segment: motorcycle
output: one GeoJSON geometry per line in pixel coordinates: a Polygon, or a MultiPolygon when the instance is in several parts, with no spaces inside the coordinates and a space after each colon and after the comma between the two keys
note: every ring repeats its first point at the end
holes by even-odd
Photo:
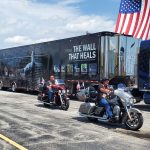
{"type": "MultiPolygon", "coordinates": [[[[143,124],[143,117],[141,111],[133,107],[136,100],[133,97],[127,90],[126,92],[126,87],[122,84],[118,84],[118,88],[114,90],[113,91],[107,98],[111,105],[113,114],[114,123],[124,124],[125,125],[127,129],[133,130],[135,131],[141,128],[143,124]]],[[[98,105],[97,100],[98,95],[96,89],[94,92],[93,87],[91,91],[90,88],[88,88],[85,95],[86,95],[86,97],[85,102],[80,105],[79,112],[80,116],[85,117],[86,117],[91,121],[96,121],[98,120],[104,122],[108,122],[109,124],[109,119],[106,113],[106,112],[105,108],[98,105]]]]}
{"type": "MultiPolygon", "coordinates": [[[[65,87],[64,85],[58,85],[60,84],[52,85],[53,92],[54,90],[54,94],[53,98],[54,97],[52,102],[50,101],[49,100],[47,92],[48,92],[48,88],[46,87],[47,86],[41,83],[39,86],[39,92],[38,97],[37,99],[44,104],[45,107],[52,106],[61,108],[63,110],[68,110],[69,106],[69,99],[67,95],[68,91],[65,87]]],[[[57,83],[56,81],[55,83],[57,83]]]]}

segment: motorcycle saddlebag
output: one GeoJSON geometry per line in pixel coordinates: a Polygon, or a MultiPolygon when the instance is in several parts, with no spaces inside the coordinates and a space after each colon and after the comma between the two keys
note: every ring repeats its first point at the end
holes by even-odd
{"type": "Polygon", "coordinates": [[[83,114],[90,114],[94,111],[95,107],[95,104],[93,103],[84,103],[80,105],[79,112],[83,114]]]}

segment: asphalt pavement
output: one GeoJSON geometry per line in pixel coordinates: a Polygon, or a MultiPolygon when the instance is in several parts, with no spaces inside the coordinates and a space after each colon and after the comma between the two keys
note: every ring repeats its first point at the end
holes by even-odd
{"type": "MultiPolygon", "coordinates": [[[[80,117],[78,113],[78,109],[81,103],[82,102],[71,100],[70,103],[70,107],[68,111],[64,111],[57,108],[47,108],[37,101],[37,96],[25,94],[8,92],[4,91],[0,91],[0,134],[8,138],[26,149],[33,150],[101,150],[105,149],[110,150],[126,150],[130,149],[143,150],[148,150],[150,146],[150,105],[146,105],[142,102],[135,106],[142,111],[144,118],[144,123],[142,128],[138,131],[134,131],[127,130],[123,127],[119,125],[111,125],[103,123],[94,123],[90,122],[85,118],[80,117]]],[[[13,150],[18,149],[15,144],[11,144],[7,141],[1,138],[0,139],[0,150],[13,150]]]]}

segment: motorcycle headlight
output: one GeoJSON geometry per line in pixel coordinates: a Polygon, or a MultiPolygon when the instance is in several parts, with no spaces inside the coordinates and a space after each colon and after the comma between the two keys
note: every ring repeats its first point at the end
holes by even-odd
{"type": "Polygon", "coordinates": [[[69,93],[69,90],[67,90],[67,93],[69,93]]]}
{"type": "Polygon", "coordinates": [[[57,92],[60,94],[63,92],[60,90],[57,92]]]}
{"type": "Polygon", "coordinates": [[[130,100],[127,101],[127,105],[130,106],[134,105],[135,101],[136,100],[132,97],[128,99],[130,100]]]}
{"type": "Polygon", "coordinates": [[[62,93],[65,94],[67,92],[64,90],[62,90],[62,93]]]}

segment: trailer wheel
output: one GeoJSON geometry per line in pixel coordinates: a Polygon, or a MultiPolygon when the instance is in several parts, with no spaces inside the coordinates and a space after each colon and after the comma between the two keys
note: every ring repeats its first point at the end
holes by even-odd
{"type": "Polygon", "coordinates": [[[15,92],[17,87],[16,83],[12,83],[11,89],[13,93],[14,92],[15,92]]]}
{"type": "Polygon", "coordinates": [[[0,90],[2,90],[3,86],[3,84],[1,80],[0,82],[0,90]]]}

